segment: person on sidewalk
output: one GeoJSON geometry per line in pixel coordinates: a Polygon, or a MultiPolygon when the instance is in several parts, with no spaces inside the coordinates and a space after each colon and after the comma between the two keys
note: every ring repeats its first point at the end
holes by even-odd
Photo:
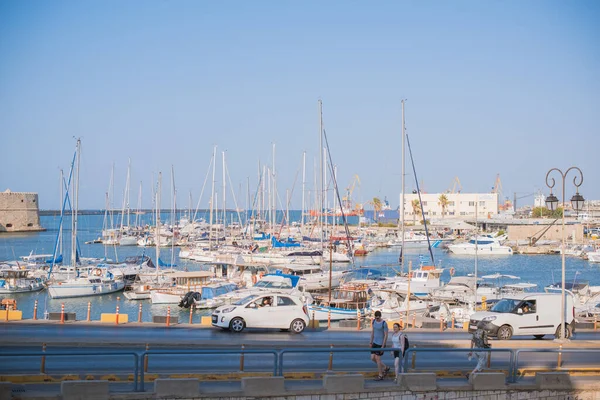
{"type": "MultiPolygon", "coordinates": [[[[471,341],[471,352],[468,354],[469,360],[473,357],[473,348],[480,349],[484,349],[491,348],[491,346],[488,342],[488,338],[487,333],[483,328],[483,321],[480,321],[477,326],[477,329],[473,333],[471,341]]],[[[482,371],[486,363],[488,355],[488,352],[482,351],[476,351],[474,354],[477,359],[477,364],[471,373],[467,374],[467,378],[474,373],[482,371]]]]}
{"type": "MultiPolygon", "coordinates": [[[[385,348],[388,336],[388,327],[387,322],[382,319],[380,311],[375,311],[375,318],[372,323],[372,330],[370,340],[370,347],[374,349],[380,349],[385,348]]],[[[390,368],[383,363],[381,358],[384,353],[383,351],[371,351],[371,360],[378,365],[378,377],[374,380],[383,380],[389,372],[390,368]]]]}
{"type": "Polygon", "coordinates": [[[401,331],[399,323],[393,323],[393,331],[391,336],[393,348],[399,348],[401,351],[392,351],[392,355],[394,358],[395,376],[397,380],[400,372],[404,373],[403,367],[404,367],[403,363],[404,355],[407,349],[405,347],[405,334],[401,331]]]}

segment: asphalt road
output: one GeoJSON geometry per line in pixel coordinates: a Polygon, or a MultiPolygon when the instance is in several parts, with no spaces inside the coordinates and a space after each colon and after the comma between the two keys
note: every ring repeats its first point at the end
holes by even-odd
{"type": "MultiPolygon", "coordinates": [[[[131,374],[134,369],[134,353],[140,354],[148,343],[153,354],[149,355],[148,374],[226,374],[240,371],[240,349],[243,344],[246,350],[268,351],[295,348],[299,351],[283,355],[283,373],[326,372],[329,368],[331,344],[336,350],[345,348],[349,352],[334,352],[331,367],[335,371],[375,372],[375,366],[370,360],[368,346],[370,331],[331,329],[308,330],[298,335],[286,332],[261,330],[247,331],[238,334],[214,328],[182,325],[167,327],[148,324],[119,326],[102,324],[63,324],[40,322],[0,324],[0,375],[19,374],[40,374],[42,343],[46,343],[45,373],[50,374],[131,374]],[[56,355],[61,352],[74,352],[81,355],[56,355]],[[203,351],[211,354],[197,354],[203,351]]],[[[434,352],[417,352],[415,370],[471,370],[476,360],[468,361],[467,356],[471,335],[462,331],[449,332],[408,330],[411,347],[440,349],[434,352]]],[[[572,368],[588,368],[600,365],[600,332],[578,332],[570,344],[565,344],[562,359],[562,366],[572,368]],[[569,353],[565,349],[575,349],[577,353],[569,353]],[[580,351],[592,348],[596,351],[580,351]]],[[[558,345],[549,336],[541,340],[525,337],[516,337],[509,341],[492,341],[493,349],[557,349],[558,345]]],[[[272,372],[274,368],[274,353],[248,353],[244,354],[244,372],[272,372]]],[[[519,355],[519,367],[537,367],[554,368],[557,364],[557,353],[528,352],[519,355]]],[[[492,355],[491,369],[508,369],[510,353],[495,351],[492,355]]],[[[393,366],[391,353],[386,351],[383,362],[393,366]]]]}

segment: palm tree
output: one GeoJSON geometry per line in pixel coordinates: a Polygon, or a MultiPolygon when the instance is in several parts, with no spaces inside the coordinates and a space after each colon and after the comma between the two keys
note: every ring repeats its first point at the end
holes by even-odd
{"type": "Polygon", "coordinates": [[[449,201],[446,195],[445,194],[441,194],[438,200],[439,200],[438,204],[441,206],[442,210],[442,218],[444,218],[444,216],[446,213],[447,208],[449,203],[449,201]]]}
{"type": "Polygon", "coordinates": [[[417,215],[420,215],[421,213],[420,201],[418,199],[414,199],[411,204],[413,209],[413,225],[416,225],[416,219],[417,215]]]}
{"type": "Polygon", "coordinates": [[[379,212],[382,208],[382,204],[380,199],[376,197],[371,201],[374,209],[375,219],[376,221],[378,218],[379,212]]]}

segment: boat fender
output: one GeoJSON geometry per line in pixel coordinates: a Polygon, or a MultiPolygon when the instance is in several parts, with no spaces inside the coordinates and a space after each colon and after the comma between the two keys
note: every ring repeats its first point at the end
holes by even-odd
{"type": "Polygon", "coordinates": [[[253,285],[257,283],[257,278],[256,274],[253,274],[252,277],[252,283],[253,285]]]}
{"type": "Polygon", "coordinates": [[[98,268],[99,269],[95,269],[94,272],[94,274],[97,276],[101,276],[102,274],[102,270],[98,268]]]}
{"type": "Polygon", "coordinates": [[[451,267],[449,271],[450,275],[453,276],[454,276],[455,272],[455,268],[453,267],[451,267]]]}

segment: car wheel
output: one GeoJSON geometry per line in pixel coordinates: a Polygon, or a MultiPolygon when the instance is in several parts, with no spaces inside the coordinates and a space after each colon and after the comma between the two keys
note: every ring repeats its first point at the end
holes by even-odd
{"type": "Polygon", "coordinates": [[[293,332],[298,334],[299,333],[303,332],[306,326],[305,322],[301,319],[296,319],[291,323],[290,328],[293,332]]]}
{"type": "Polygon", "coordinates": [[[497,336],[499,340],[510,340],[512,336],[513,332],[511,327],[508,325],[504,325],[500,327],[498,331],[497,336]]]}
{"type": "Polygon", "coordinates": [[[235,332],[241,332],[243,331],[245,327],[245,323],[243,319],[238,317],[236,317],[231,320],[230,325],[230,329],[235,332]]]}
{"type": "MultiPolygon", "coordinates": [[[[569,339],[572,335],[572,328],[571,326],[567,324],[566,328],[566,339],[569,339]]],[[[555,337],[556,339],[560,339],[562,335],[561,334],[561,329],[562,325],[559,325],[555,333],[555,337]]]]}
{"type": "Polygon", "coordinates": [[[537,339],[541,339],[546,335],[540,334],[536,335],[534,335],[534,338],[537,339]]]}

